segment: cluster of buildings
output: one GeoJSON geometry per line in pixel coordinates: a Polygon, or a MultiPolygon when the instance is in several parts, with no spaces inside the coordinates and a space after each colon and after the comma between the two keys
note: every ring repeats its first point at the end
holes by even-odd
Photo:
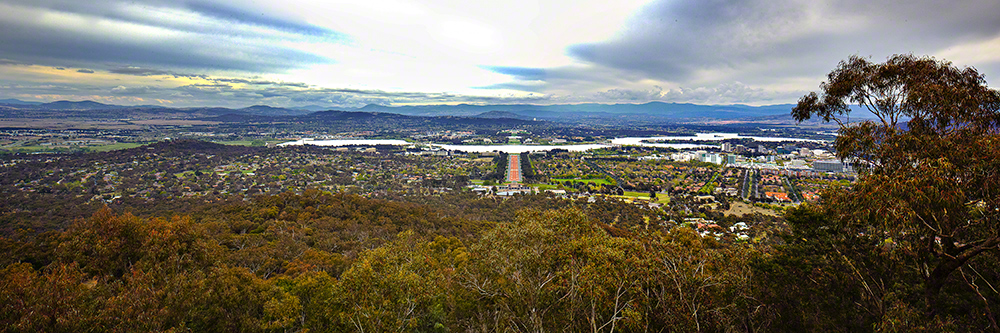
{"type": "MultiPolygon", "coordinates": [[[[507,184],[494,186],[474,185],[467,186],[475,193],[484,194],[493,194],[501,196],[509,196],[517,194],[530,194],[539,192],[538,187],[532,187],[517,183],[511,183],[507,184]]],[[[563,190],[550,190],[547,192],[554,192],[557,194],[564,194],[567,192],[563,190]]]]}
{"type": "Polygon", "coordinates": [[[663,159],[682,162],[694,161],[724,165],[743,168],[806,171],[812,171],[822,173],[854,173],[851,164],[837,159],[828,151],[820,149],[798,148],[790,147],[794,150],[780,146],[776,149],[769,149],[760,146],[752,152],[769,154],[750,157],[742,155],[739,151],[750,151],[742,145],[733,145],[729,143],[722,143],[722,152],[711,152],[704,150],[678,152],[667,155],[654,155],[641,157],[640,159],[663,159]]]}

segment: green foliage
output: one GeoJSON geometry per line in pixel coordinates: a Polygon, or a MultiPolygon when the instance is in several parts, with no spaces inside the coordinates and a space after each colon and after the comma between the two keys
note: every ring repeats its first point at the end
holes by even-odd
{"type": "Polygon", "coordinates": [[[64,265],[54,265],[39,273],[27,264],[12,264],[0,270],[0,326],[7,332],[86,331],[98,324],[100,319],[87,315],[100,310],[93,302],[93,290],[85,284],[87,277],[76,264],[64,265]]]}
{"type": "MultiPolygon", "coordinates": [[[[995,293],[986,297],[964,271],[989,262],[981,259],[997,251],[1000,239],[1000,198],[997,194],[1000,164],[1000,92],[989,88],[982,75],[972,68],[958,69],[948,62],[897,54],[884,63],[876,64],[855,56],[840,64],[830,75],[822,96],[813,93],[802,98],[792,114],[797,120],[804,120],[816,116],[842,125],[835,144],[838,157],[853,161],[860,172],[859,180],[849,189],[835,188],[823,194],[822,219],[811,217],[818,226],[805,229],[831,245],[863,287],[870,314],[881,330],[935,330],[945,328],[950,316],[966,316],[965,325],[982,329],[996,325],[990,306],[998,301],[995,293]],[[859,104],[873,114],[878,120],[848,124],[842,119],[848,112],[847,103],[859,104]],[[913,322],[915,308],[924,308],[925,321],[913,322]],[[978,298],[982,302],[968,302],[969,297],[978,298]],[[971,318],[968,313],[986,313],[971,318]]],[[[993,278],[980,277],[980,282],[992,285],[993,278]]]]}
{"type": "MultiPolygon", "coordinates": [[[[49,260],[40,271],[25,263],[10,263],[0,269],[0,325],[14,331],[110,330],[115,331],[369,331],[568,330],[572,331],[657,330],[675,326],[687,329],[723,330],[744,327],[750,318],[741,313],[749,304],[739,290],[746,289],[745,260],[749,249],[732,247],[680,229],[665,235],[644,232],[649,212],[625,210],[609,202],[591,208],[527,209],[490,226],[472,235],[448,232],[447,224],[425,207],[316,192],[300,195],[284,194],[259,198],[253,202],[208,206],[194,217],[147,218],[115,213],[106,208],[60,234],[21,242],[6,241],[3,248],[15,248],[14,256],[49,260]],[[344,235],[359,243],[335,242],[338,231],[363,228],[369,237],[392,232],[383,239],[356,240],[359,234],[344,235]],[[612,211],[625,214],[604,216],[622,227],[635,223],[634,233],[592,220],[612,211]]],[[[534,205],[572,202],[542,200],[534,205]]]]}
{"type": "Polygon", "coordinates": [[[752,294],[755,284],[759,284],[750,269],[749,260],[756,251],[743,245],[728,245],[717,242],[714,238],[703,238],[689,228],[674,228],[668,233],[648,239],[645,247],[649,252],[647,262],[648,267],[643,274],[643,286],[648,324],[644,328],[654,331],[665,330],[694,331],[757,331],[767,327],[768,321],[761,303],[752,294]]]}
{"type": "Polygon", "coordinates": [[[336,316],[345,330],[380,332],[393,331],[435,331],[437,325],[450,325],[444,313],[454,308],[461,295],[454,293],[456,271],[462,269],[469,256],[458,240],[439,237],[430,242],[422,242],[411,232],[404,232],[392,243],[364,253],[352,267],[341,276],[339,291],[333,301],[335,307],[343,310],[336,316]]]}
{"type": "Polygon", "coordinates": [[[595,178],[585,178],[581,179],[569,178],[554,178],[550,180],[552,181],[562,183],[587,183],[585,184],[593,183],[596,185],[613,185],[615,184],[613,180],[609,180],[606,176],[592,176],[595,178]]]}
{"type": "Polygon", "coordinates": [[[711,179],[705,183],[705,185],[698,190],[698,193],[705,194],[713,194],[716,186],[715,182],[719,174],[718,172],[714,173],[713,173],[713,175],[711,179]]]}

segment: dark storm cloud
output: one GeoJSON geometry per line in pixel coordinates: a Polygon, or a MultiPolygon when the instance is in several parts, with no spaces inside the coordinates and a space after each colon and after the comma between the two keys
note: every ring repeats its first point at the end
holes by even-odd
{"type": "Polygon", "coordinates": [[[76,71],[79,73],[91,74],[95,73],[95,71],[88,69],[80,69],[76,71]]]}
{"type": "Polygon", "coordinates": [[[281,41],[312,40],[320,36],[325,40],[339,40],[347,37],[330,30],[296,23],[261,12],[252,15],[222,6],[196,2],[184,4],[154,0],[126,2],[100,0],[83,2],[50,0],[30,1],[13,0],[26,8],[25,16],[36,15],[35,19],[0,14],[0,46],[0,58],[53,66],[98,67],[94,64],[121,64],[133,66],[207,70],[226,70],[250,72],[277,73],[321,63],[332,63],[331,59],[283,46],[281,41]],[[71,29],[64,26],[53,26],[40,19],[43,12],[59,12],[102,23],[91,29],[71,29]],[[184,11],[209,18],[200,20],[158,16],[157,10],[184,11]],[[143,10],[128,10],[140,6],[143,10]]]}
{"type": "Polygon", "coordinates": [[[970,2],[911,1],[905,3],[885,1],[834,1],[829,3],[785,0],[772,1],[756,0],[660,0],[651,4],[633,19],[619,37],[605,42],[572,46],[568,51],[571,56],[595,64],[641,74],[649,78],[679,82],[695,80],[700,71],[729,71],[738,73],[737,79],[781,78],[806,75],[813,76],[830,70],[838,61],[852,54],[871,55],[879,59],[895,53],[928,53],[937,51],[955,43],[995,37],[1000,33],[1000,20],[996,19],[996,13],[1000,12],[1000,1],[970,2]]]}

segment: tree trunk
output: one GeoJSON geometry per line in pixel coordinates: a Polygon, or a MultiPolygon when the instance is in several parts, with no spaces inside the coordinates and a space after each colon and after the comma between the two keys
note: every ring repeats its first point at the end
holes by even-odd
{"type": "Polygon", "coordinates": [[[945,279],[947,278],[947,273],[942,277],[937,276],[938,269],[936,269],[931,275],[926,278],[926,283],[924,292],[925,304],[925,310],[928,317],[932,317],[936,315],[939,306],[938,302],[938,298],[945,279]]]}
{"type": "Polygon", "coordinates": [[[931,317],[937,314],[940,305],[938,297],[942,288],[950,274],[966,263],[970,259],[987,250],[995,250],[1000,242],[1000,237],[994,237],[983,241],[975,246],[964,247],[955,251],[959,253],[939,255],[943,259],[926,278],[924,294],[927,315],[931,317]]]}

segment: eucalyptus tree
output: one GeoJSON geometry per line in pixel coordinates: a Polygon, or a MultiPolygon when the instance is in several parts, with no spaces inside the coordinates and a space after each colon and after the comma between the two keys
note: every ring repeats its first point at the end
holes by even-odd
{"type": "MultiPolygon", "coordinates": [[[[989,87],[983,75],[971,67],[960,68],[947,61],[911,55],[894,55],[883,63],[875,63],[855,55],[838,65],[821,85],[822,94],[811,93],[801,98],[791,115],[800,122],[816,116],[826,122],[836,122],[840,128],[835,144],[837,158],[853,163],[860,176],[852,188],[830,191],[824,196],[823,207],[832,221],[828,228],[840,232],[879,238],[901,255],[922,278],[922,298],[928,315],[938,314],[944,305],[939,301],[942,287],[961,282],[951,276],[966,269],[979,258],[990,257],[997,252],[1000,239],[1000,92],[989,87]],[[850,117],[857,109],[871,114],[868,118],[850,117]]],[[[988,302],[982,298],[993,324],[988,302]]]]}

